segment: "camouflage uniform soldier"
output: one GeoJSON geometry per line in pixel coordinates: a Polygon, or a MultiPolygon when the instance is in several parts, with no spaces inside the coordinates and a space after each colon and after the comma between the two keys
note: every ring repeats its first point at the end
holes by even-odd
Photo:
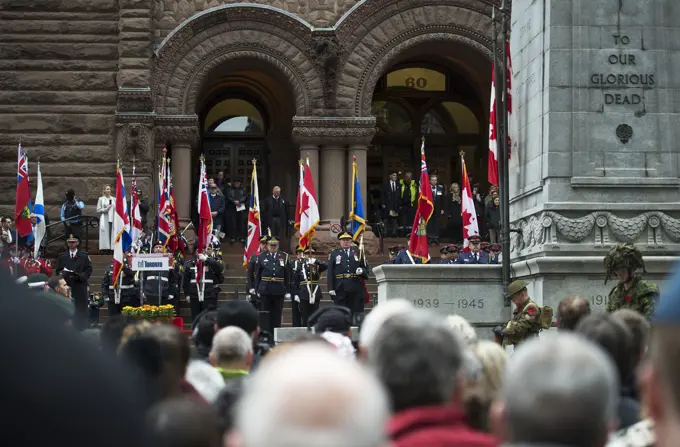
{"type": "Polygon", "coordinates": [[[659,290],[656,284],[643,280],[636,270],[641,269],[646,272],[641,252],[632,244],[621,244],[611,249],[604,259],[606,274],[605,283],[615,275],[618,280],[618,285],[611,290],[608,298],[607,311],[612,312],[621,308],[628,308],[636,311],[650,318],[652,314],[659,295],[659,290]]]}
{"type": "Polygon", "coordinates": [[[518,345],[522,342],[530,337],[537,336],[541,328],[541,308],[532,301],[528,296],[526,288],[528,284],[525,281],[517,280],[508,285],[508,295],[515,306],[512,319],[503,327],[497,326],[493,331],[497,337],[502,337],[502,346],[513,345],[518,345]]]}

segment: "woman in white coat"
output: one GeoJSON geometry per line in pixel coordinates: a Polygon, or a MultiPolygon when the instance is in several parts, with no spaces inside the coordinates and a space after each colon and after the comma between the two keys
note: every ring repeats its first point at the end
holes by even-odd
{"type": "Polygon", "coordinates": [[[115,197],[111,195],[111,187],[107,184],[103,190],[103,196],[99,198],[97,206],[97,211],[100,215],[99,228],[99,250],[112,250],[114,245],[113,225],[115,210],[115,197]]]}

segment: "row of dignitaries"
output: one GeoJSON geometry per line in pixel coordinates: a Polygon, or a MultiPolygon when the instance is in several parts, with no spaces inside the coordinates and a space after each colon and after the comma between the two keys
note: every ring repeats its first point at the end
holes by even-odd
{"type": "MultiPolygon", "coordinates": [[[[499,244],[487,244],[486,250],[482,246],[481,236],[473,235],[469,237],[469,245],[467,250],[463,247],[459,247],[455,244],[451,244],[441,248],[440,253],[441,256],[439,264],[461,264],[465,265],[476,264],[499,264],[501,260],[500,250],[501,248],[499,244]]],[[[409,251],[408,247],[398,245],[389,248],[390,258],[385,264],[423,264],[421,257],[413,256],[409,251]]]]}

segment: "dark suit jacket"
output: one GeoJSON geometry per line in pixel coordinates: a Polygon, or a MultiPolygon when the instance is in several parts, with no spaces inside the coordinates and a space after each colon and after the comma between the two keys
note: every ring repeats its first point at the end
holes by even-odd
{"type": "MultiPolygon", "coordinates": [[[[433,200],[435,215],[439,216],[441,213],[441,211],[445,209],[445,202],[446,194],[443,185],[437,185],[434,193],[433,191],[433,200]]],[[[432,189],[431,185],[429,189],[432,189]]]]}
{"type": "Polygon", "coordinates": [[[71,289],[73,297],[77,299],[87,299],[88,283],[90,277],[92,273],[92,265],[88,253],[81,250],[77,250],[75,259],[71,257],[69,251],[59,254],[56,271],[57,275],[62,275],[71,289]],[[64,272],[65,268],[71,272],[64,272]]]}
{"type": "MultiPolygon", "coordinates": [[[[262,220],[263,228],[272,228],[272,217],[278,206],[279,217],[283,220],[284,231],[287,227],[288,217],[288,201],[283,198],[283,196],[279,196],[277,205],[272,195],[268,195],[263,201],[262,212],[262,220]]],[[[276,236],[282,236],[281,234],[276,236]]]]}
{"type": "Polygon", "coordinates": [[[401,186],[398,180],[395,181],[395,189],[396,190],[392,191],[391,184],[391,180],[387,180],[383,182],[381,194],[381,215],[383,219],[389,217],[389,211],[391,210],[397,212],[399,211],[401,199],[400,194],[401,186]],[[382,208],[383,205],[386,208],[382,208]]]}

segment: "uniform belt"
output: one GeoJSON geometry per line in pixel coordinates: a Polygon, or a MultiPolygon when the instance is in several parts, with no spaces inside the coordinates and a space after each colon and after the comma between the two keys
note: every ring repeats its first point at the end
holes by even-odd
{"type": "MultiPolygon", "coordinates": [[[[213,280],[211,279],[206,279],[202,282],[207,283],[213,283],[213,280]]],[[[192,280],[191,281],[192,284],[196,283],[196,280],[194,279],[192,280]]]]}
{"type": "Polygon", "coordinates": [[[131,289],[137,286],[133,285],[120,285],[120,289],[131,289]]]}
{"type": "Polygon", "coordinates": [[[304,285],[316,285],[320,283],[317,281],[304,281],[299,284],[304,285]]]}
{"type": "Polygon", "coordinates": [[[351,274],[349,273],[347,274],[338,274],[334,276],[337,278],[355,278],[359,276],[355,274],[351,274]]]}
{"type": "Polygon", "coordinates": [[[150,280],[155,280],[160,278],[163,281],[168,281],[168,277],[150,276],[145,279],[150,280]]]}
{"type": "Polygon", "coordinates": [[[284,282],[284,278],[276,278],[270,277],[268,278],[262,278],[262,281],[267,282],[284,282]]]}

